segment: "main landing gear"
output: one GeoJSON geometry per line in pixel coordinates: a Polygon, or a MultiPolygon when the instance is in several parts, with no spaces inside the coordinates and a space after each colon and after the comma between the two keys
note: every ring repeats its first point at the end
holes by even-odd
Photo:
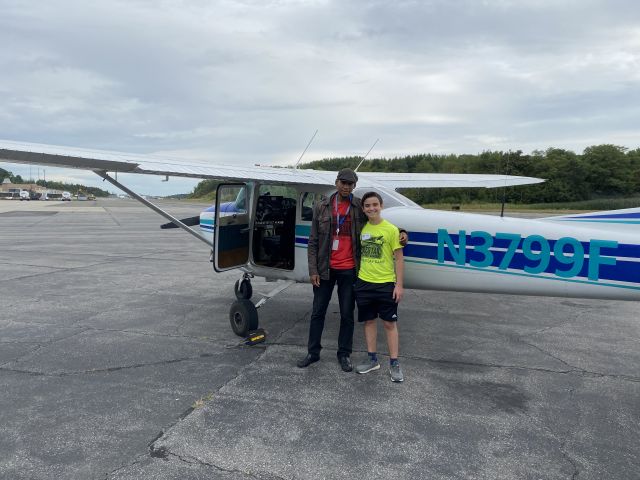
{"type": "Polygon", "coordinates": [[[230,309],[229,315],[231,327],[234,333],[239,336],[244,337],[251,331],[258,328],[259,322],[257,309],[264,305],[267,301],[275,296],[287,288],[295,282],[291,280],[287,280],[277,285],[273,290],[265,294],[259,293],[263,297],[255,305],[250,299],[253,293],[253,289],[251,283],[252,274],[248,273],[244,273],[242,279],[236,281],[234,288],[234,292],[237,299],[232,305],[230,309]]]}

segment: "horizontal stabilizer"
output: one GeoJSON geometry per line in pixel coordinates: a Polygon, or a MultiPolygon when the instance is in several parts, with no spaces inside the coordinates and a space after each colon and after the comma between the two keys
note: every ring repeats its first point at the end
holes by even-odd
{"type": "MultiPolygon", "coordinates": [[[[183,223],[188,226],[194,226],[199,225],[200,220],[200,216],[192,216],[194,217],[190,217],[179,220],[183,223]]],[[[168,223],[163,224],[159,227],[162,229],[166,229],[179,228],[177,225],[172,222],[168,222],[168,223]]]]}
{"type": "Polygon", "coordinates": [[[571,223],[594,229],[600,229],[608,231],[623,231],[627,232],[636,231],[640,231],[640,208],[630,208],[626,209],[593,212],[580,214],[574,214],[544,218],[540,220],[556,222],[571,223]]]}

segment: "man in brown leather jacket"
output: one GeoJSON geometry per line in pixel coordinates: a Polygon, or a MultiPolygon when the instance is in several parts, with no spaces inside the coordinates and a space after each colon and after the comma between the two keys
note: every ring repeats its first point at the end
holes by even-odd
{"type": "MultiPolygon", "coordinates": [[[[360,199],[353,196],[352,192],[358,179],[357,175],[353,170],[346,168],[339,172],[336,181],[337,192],[315,204],[313,208],[313,217],[308,244],[308,261],[310,280],[313,286],[314,298],[309,330],[308,353],[304,358],[297,362],[297,367],[304,368],[320,359],[321,341],[326,313],[335,285],[338,284],[338,297],[341,317],[339,332],[337,357],[343,371],[348,372],[352,371],[351,355],[353,339],[355,298],[353,290],[360,258],[359,234],[367,220],[362,210],[360,199]]],[[[401,236],[401,243],[406,245],[407,237],[405,231],[401,236]]]]}

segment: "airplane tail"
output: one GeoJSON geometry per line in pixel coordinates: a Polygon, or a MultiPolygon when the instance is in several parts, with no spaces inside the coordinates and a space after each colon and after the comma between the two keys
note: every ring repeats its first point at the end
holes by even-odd
{"type": "Polygon", "coordinates": [[[568,223],[573,223],[595,229],[600,229],[608,231],[640,232],[640,207],[623,209],[593,212],[581,214],[573,214],[560,216],[548,217],[539,220],[568,223]]]}

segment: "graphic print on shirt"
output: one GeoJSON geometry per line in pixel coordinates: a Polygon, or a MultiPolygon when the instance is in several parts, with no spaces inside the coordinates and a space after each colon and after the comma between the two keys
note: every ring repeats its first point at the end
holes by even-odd
{"type": "Polygon", "coordinates": [[[383,250],[384,240],[384,236],[378,236],[366,238],[363,237],[361,244],[361,256],[368,259],[370,261],[374,262],[378,261],[378,262],[382,261],[383,250]]]}

